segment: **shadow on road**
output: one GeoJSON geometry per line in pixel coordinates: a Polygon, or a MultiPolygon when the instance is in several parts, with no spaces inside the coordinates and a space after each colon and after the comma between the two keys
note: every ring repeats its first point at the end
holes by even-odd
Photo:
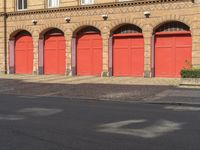
{"type": "Polygon", "coordinates": [[[172,86],[144,85],[132,85],[110,84],[106,84],[78,83],[80,84],[67,83],[63,84],[59,83],[43,83],[29,82],[25,81],[22,79],[0,79],[0,94],[13,94],[29,96],[59,96],[63,97],[80,98],[102,99],[125,100],[138,100],[153,96],[158,93],[165,91],[166,90],[173,89],[176,88],[172,86]]]}

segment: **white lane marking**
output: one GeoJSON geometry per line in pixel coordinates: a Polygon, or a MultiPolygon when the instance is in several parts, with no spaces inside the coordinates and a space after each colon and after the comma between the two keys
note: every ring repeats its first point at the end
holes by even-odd
{"type": "Polygon", "coordinates": [[[101,128],[96,131],[101,132],[112,133],[117,134],[130,135],[143,138],[156,138],[165,135],[165,134],[179,130],[183,129],[180,127],[184,124],[183,123],[179,123],[165,120],[161,120],[156,123],[153,125],[139,129],[135,129],[127,128],[123,127],[131,124],[135,124],[147,122],[147,120],[126,120],[128,121],[123,121],[112,123],[104,124],[99,127],[101,128]]]}
{"type": "Polygon", "coordinates": [[[129,97],[138,95],[138,93],[128,92],[120,92],[116,93],[112,92],[114,93],[110,93],[102,95],[101,98],[121,98],[128,97],[129,95],[129,97]]]}
{"type": "Polygon", "coordinates": [[[26,119],[22,116],[20,115],[10,115],[0,114],[0,120],[14,121],[22,120],[26,119]]]}
{"type": "Polygon", "coordinates": [[[62,109],[57,109],[43,108],[25,108],[20,110],[17,112],[24,113],[28,113],[33,116],[48,116],[53,115],[59,113],[63,111],[62,109]]]}
{"type": "Polygon", "coordinates": [[[200,107],[184,106],[167,106],[163,108],[168,109],[176,111],[200,111],[200,107]]]}
{"type": "Polygon", "coordinates": [[[146,120],[140,119],[142,120],[130,120],[117,122],[104,124],[99,127],[106,128],[112,128],[110,127],[115,128],[120,128],[120,127],[128,125],[134,123],[143,123],[148,121],[146,120]]]}

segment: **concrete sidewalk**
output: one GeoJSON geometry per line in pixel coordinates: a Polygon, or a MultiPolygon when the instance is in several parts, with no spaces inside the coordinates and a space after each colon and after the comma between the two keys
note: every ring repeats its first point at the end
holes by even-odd
{"type": "Polygon", "coordinates": [[[48,83],[67,84],[79,84],[83,83],[100,84],[114,84],[133,85],[161,85],[174,86],[178,86],[180,82],[180,79],[178,78],[151,78],[131,77],[100,77],[80,76],[74,76],[76,77],[57,75],[0,75],[0,78],[3,79],[10,79],[23,80],[23,82],[36,83],[48,83]]]}
{"type": "Polygon", "coordinates": [[[0,75],[0,94],[9,94],[20,95],[34,98],[35,96],[58,97],[62,97],[74,99],[107,100],[117,101],[134,102],[156,103],[193,104],[200,104],[200,90],[198,89],[185,88],[183,89],[178,87],[180,79],[154,78],[142,78],[120,77],[109,77],[105,78],[101,77],[72,77],[52,75],[47,76],[27,75],[0,75]]]}

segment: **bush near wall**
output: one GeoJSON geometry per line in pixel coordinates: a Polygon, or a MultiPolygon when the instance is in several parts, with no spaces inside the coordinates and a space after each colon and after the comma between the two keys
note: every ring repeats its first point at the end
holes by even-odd
{"type": "Polygon", "coordinates": [[[192,69],[185,69],[181,70],[181,77],[184,78],[200,78],[200,68],[194,68],[192,69]]]}

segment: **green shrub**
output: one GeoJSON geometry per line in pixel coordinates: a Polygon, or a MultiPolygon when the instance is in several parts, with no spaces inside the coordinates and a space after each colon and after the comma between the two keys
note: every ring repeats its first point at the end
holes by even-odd
{"type": "Polygon", "coordinates": [[[192,69],[185,69],[181,70],[181,77],[184,78],[200,78],[200,68],[194,68],[192,69]]]}

